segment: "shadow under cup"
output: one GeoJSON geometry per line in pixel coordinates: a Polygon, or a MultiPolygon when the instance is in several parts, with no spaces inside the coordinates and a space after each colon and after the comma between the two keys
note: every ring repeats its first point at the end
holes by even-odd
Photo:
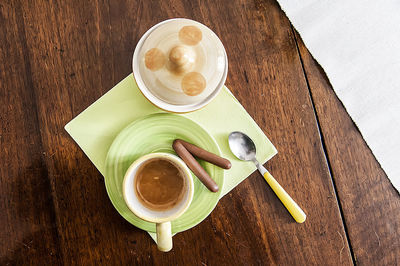
{"type": "Polygon", "coordinates": [[[172,241],[170,221],[175,220],[185,212],[189,206],[193,198],[194,186],[191,173],[185,164],[181,159],[174,155],[166,153],[153,153],[141,157],[132,164],[128,169],[125,175],[123,185],[123,193],[124,199],[128,207],[135,215],[144,220],[158,224],[157,225],[157,240],[158,248],[162,251],[169,251],[172,247],[172,241]],[[184,186],[184,193],[182,198],[173,208],[165,210],[152,210],[143,205],[139,199],[135,190],[135,180],[137,176],[137,172],[143,164],[147,163],[150,159],[160,159],[169,161],[181,171],[185,179],[184,186]]]}

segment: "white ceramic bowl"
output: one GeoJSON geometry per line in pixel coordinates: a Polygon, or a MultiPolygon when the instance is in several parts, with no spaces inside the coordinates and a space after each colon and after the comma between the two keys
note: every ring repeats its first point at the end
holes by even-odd
{"type": "Polygon", "coordinates": [[[216,34],[203,24],[192,20],[181,18],[176,18],[163,21],[150,28],[140,39],[134,51],[132,64],[134,77],[139,88],[143,95],[152,103],[159,108],[169,112],[180,113],[192,112],[205,106],[215,98],[223,86],[226,80],[228,69],[228,61],[225,49],[216,34]],[[211,92],[207,96],[194,102],[177,104],[168,102],[155,95],[147,86],[140,72],[140,64],[143,59],[143,50],[142,52],[143,45],[148,37],[159,27],[172,22],[174,23],[179,22],[183,25],[190,23],[202,27],[202,29],[206,29],[207,32],[221,48],[223,52],[223,56],[221,62],[224,66],[221,79],[217,81],[215,86],[206,88],[211,92]]]}

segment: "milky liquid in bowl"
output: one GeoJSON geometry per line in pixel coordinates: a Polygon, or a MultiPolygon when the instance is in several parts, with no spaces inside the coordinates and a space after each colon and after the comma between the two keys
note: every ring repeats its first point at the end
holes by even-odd
{"type": "Polygon", "coordinates": [[[225,81],[227,73],[227,58],[225,50],[221,42],[214,32],[202,24],[192,20],[186,19],[172,19],[161,23],[155,26],[144,35],[136,48],[133,62],[135,78],[137,80],[139,87],[148,99],[158,106],[162,108],[166,106],[181,106],[186,105],[190,109],[197,109],[209,102],[216,93],[223,85],[225,81]],[[175,51],[178,55],[183,53],[188,62],[175,72],[173,57],[175,51]],[[201,90],[187,90],[187,84],[196,88],[196,84],[200,84],[201,90]],[[202,39],[198,40],[199,32],[202,39]]]}

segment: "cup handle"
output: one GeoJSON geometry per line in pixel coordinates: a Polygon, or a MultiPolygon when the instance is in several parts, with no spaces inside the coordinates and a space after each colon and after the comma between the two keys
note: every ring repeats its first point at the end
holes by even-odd
{"type": "Polygon", "coordinates": [[[172,242],[171,226],[171,222],[167,222],[161,223],[157,223],[156,226],[156,231],[157,245],[159,250],[165,252],[167,252],[171,250],[173,245],[172,242]]]}

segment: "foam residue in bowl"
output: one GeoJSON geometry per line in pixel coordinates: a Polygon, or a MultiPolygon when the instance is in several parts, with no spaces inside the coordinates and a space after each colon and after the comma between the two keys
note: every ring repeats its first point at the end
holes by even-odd
{"type": "Polygon", "coordinates": [[[216,35],[208,28],[200,23],[191,20],[183,19],[169,21],[161,25],[153,30],[144,41],[139,53],[139,73],[147,89],[155,96],[161,100],[173,105],[185,105],[200,102],[209,96],[219,85],[224,76],[224,72],[226,67],[225,52],[223,45],[216,35]]]}

